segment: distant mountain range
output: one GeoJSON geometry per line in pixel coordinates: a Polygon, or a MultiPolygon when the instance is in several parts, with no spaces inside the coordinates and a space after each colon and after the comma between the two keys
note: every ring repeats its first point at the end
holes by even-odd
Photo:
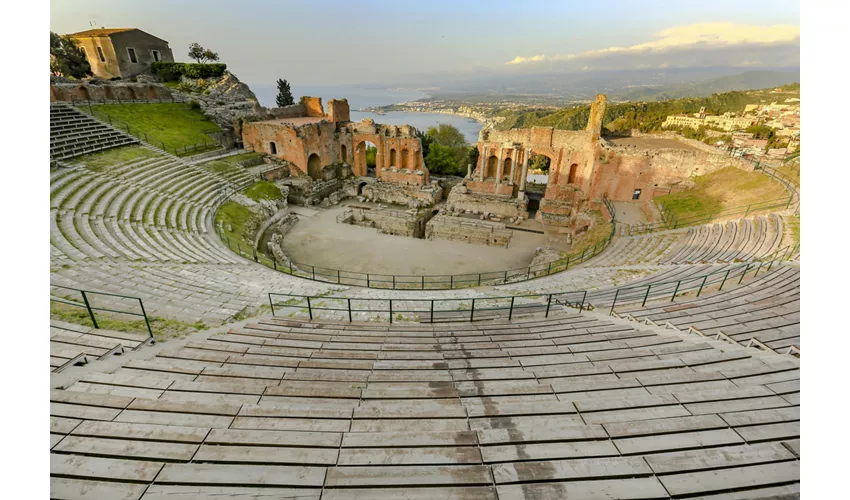
{"type": "Polygon", "coordinates": [[[798,82],[800,71],[798,67],[786,67],[768,68],[758,71],[741,72],[740,68],[728,67],[701,67],[568,73],[506,74],[490,74],[451,78],[446,75],[423,77],[416,82],[397,82],[398,87],[420,90],[432,95],[434,99],[461,100],[472,98],[488,101],[499,101],[509,95],[513,101],[565,106],[570,104],[591,101],[597,93],[605,93],[612,101],[657,101],[685,97],[701,97],[736,90],[763,89],[798,82]]]}
{"type": "Polygon", "coordinates": [[[686,97],[701,97],[713,94],[739,90],[760,89],[776,87],[800,82],[800,74],[798,69],[797,71],[753,71],[707,79],[706,80],[657,86],[650,86],[626,90],[621,93],[615,93],[608,98],[619,101],[660,101],[686,97]]]}

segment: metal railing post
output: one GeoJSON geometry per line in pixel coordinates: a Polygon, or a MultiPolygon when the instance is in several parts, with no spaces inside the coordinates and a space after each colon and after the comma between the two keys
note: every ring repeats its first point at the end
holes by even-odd
{"type": "Polygon", "coordinates": [[[453,275],[450,275],[450,289],[453,289],[453,275]]]}
{"type": "Polygon", "coordinates": [[[728,277],[731,270],[732,269],[727,269],[727,270],[718,291],[722,291],[722,289],[728,277]]]}
{"type": "Polygon", "coordinates": [[[642,302],[641,307],[644,307],[651,289],[652,283],[648,285],[647,290],[644,297],[642,302]]]}
{"type": "Polygon", "coordinates": [[[81,290],[80,292],[81,292],[83,299],[84,303],[89,314],[91,320],[95,329],[99,329],[99,327],[97,323],[93,312],[91,308],[85,292],[81,290]]]}
{"type": "Polygon", "coordinates": [[[586,289],[583,293],[583,297],[580,306],[580,308],[579,312],[582,313],[583,311],[583,307],[585,303],[587,295],[587,291],[586,289]]]}
{"type": "Polygon", "coordinates": [[[153,338],[154,337],[152,331],[151,326],[142,302],[141,298],[138,298],[139,303],[149,334],[149,338],[153,338]]]}
{"type": "Polygon", "coordinates": [[[368,272],[366,276],[367,278],[367,287],[371,287],[370,278],[370,276],[368,272]]]}
{"type": "Polygon", "coordinates": [[[431,299],[430,302],[430,322],[433,323],[434,311],[434,299],[431,299]]]}
{"type": "Polygon", "coordinates": [[[681,284],[681,280],[679,281],[678,281],[672,297],[671,300],[672,303],[674,301],[681,284]]]}
{"type": "Polygon", "coordinates": [[[395,275],[392,275],[392,289],[396,289],[395,275]]]}
{"type": "Polygon", "coordinates": [[[552,295],[553,294],[549,294],[548,296],[546,309],[544,318],[545,317],[548,318],[549,313],[551,305],[552,295]]]}
{"type": "Polygon", "coordinates": [[[742,273],[738,284],[741,284],[744,278],[744,277],[748,271],[750,266],[750,264],[747,264],[745,269],[743,273],[742,273]]]}
{"type": "Polygon", "coordinates": [[[763,265],[763,260],[756,269],[754,276],[754,278],[757,277],[758,274],[763,265]]]}
{"type": "Polygon", "coordinates": [[[341,284],[341,279],[340,270],[337,270],[337,280],[338,284],[341,284]]]}
{"type": "Polygon", "coordinates": [[[470,322],[472,322],[474,318],[475,307],[475,303],[476,299],[474,297],[472,300],[472,304],[470,318],[470,322]]]}
{"type": "Polygon", "coordinates": [[[268,294],[271,311],[273,316],[275,316],[274,304],[272,298],[272,294],[270,293],[268,294]]]}
{"type": "Polygon", "coordinates": [[[619,294],[620,289],[617,289],[615,293],[615,296],[612,302],[612,305],[609,314],[610,315],[614,312],[614,308],[619,294]]]}
{"type": "Polygon", "coordinates": [[[349,322],[352,322],[352,315],[351,304],[351,300],[349,297],[347,300],[348,314],[349,318],[349,322]]]}
{"type": "Polygon", "coordinates": [[[512,316],[513,310],[515,297],[513,295],[511,298],[511,302],[509,312],[509,322],[512,318],[512,316]]]}
{"type": "Polygon", "coordinates": [[[312,308],[310,298],[309,296],[305,297],[307,298],[308,311],[309,317],[312,322],[313,319],[312,308]]]}
{"type": "Polygon", "coordinates": [[[697,295],[698,298],[706,282],[708,275],[705,275],[699,288],[697,295]]]}
{"type": "Polygon", "coordinates": [[[392,325],[393,319],[393,300],[391,299],[389,299],[389,321],[392,325]]]}
{"type": "Polygon", "coordinates": [[[272,256],[273,266],[274,270],[277,270],[276,263],[276,259],[274,254],[272,251],[272,256]]]}
{"type": "Polygon", "coordinates": [[[504,274],[504,277],[503,282],[507,283],[508,271],[506,270],[504,274]]]}

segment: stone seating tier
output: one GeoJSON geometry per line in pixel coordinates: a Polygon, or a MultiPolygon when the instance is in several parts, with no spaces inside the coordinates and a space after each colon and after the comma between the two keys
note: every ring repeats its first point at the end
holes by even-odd
{"type": "Polygon", "coordinates": [[[64,499],[82,495],[132,499],[249,497],[350,498],[676,498],[693,496],[751,498],[799,492],[799,359],[596,315],[574,314],[546,320],[411,326],[306,322],[269,318],[167,349],[148,360],[129,360],[111,374],[88,371],[65,389],[50,394],[51,496],[64,499]]]}

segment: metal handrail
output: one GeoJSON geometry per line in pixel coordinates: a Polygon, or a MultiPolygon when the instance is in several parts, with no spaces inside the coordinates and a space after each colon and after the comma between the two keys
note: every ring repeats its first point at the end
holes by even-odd
{"type": "MultiPolygon", "coordinates": [[[[314,313],[319,311],[346,312],[349,321],[353,321],[353,314],[363,312],[388,315],[390,323],[394,321],[393,314],[412,313],[426,317],[433,323],[436,316],[450,315],[449,320],[475,321],[476,313],[491,311],[508,311],[508,319],[512,318],[516,310],[529,310],[544,311],[547,318],[553,304],[576,308],[581,312],[595,308],[592,302],[588,301],[588,290],[542,294],[530,294],[509,296],[432,299],[422,298],[399,298],[391,299],[313,295],[313,296],[274,292],[268,292],[272,315],[276,316],[281,309],[291,309],[306,310],[310,319],[314,320],[314,313]],[[368,308],[351,307],[358,302],[383,303],[388,307],[368,308]],[[393,303],[428,304],[427,308],[401,309],[393,303]],[[484,301],[509,301],[509,304],[498,306],[479,306],[484,301]],[[468,307],[445,308],[435,306],[455,303],[468,304],[468,307]],[[324,306],[324,301],[338,301],[345,303],[339,307],[324,306]],[[538,302],[517,304],[517,300],[538,298],[538,302]],[[274,299],[287,296],[287,301],[281,303],[274,299]]],[[[702,275],[686,277],[678,280],[661,281],[623,287],[599,292],[599,297],[607,307],[606,297],[613,296],[608,314],[615,314],[614,309],[617,304],[641,302],[643,308],[650,297],[655,299],[667,297],[672,287],[671,302],[690,291],[696,290],[698,298],[706,287],[719,283],[718,292],[722,290],[730,278],[738,278],[739,285],[752,270],[752,279],[756,278],[766,264],[768,273],[773,265],[782,259],[772,259],[745,263],[702,275]],[[629,291],[644,291],[627,297],[629,291]]]]}
{"type": "Polygon", "coordinates": [[[109,312],[143,317],[149,334],[149,338],[153,338],[152,329],[141,298],[132,296],[78,289],[60,285],[50,284],[50,287],[79,292],[83,302],[79,303],[69,299],[65,299],[51,296],[50,301],[78,307],[84,307],[87,311],[95,329],[100,329],[95,315],[95,311],[109,312]],[[110,308],[96,307],[92,306],[89,300],[90,295],[116,297],[138,301],[140,312],[115,310],[110,308]]]}

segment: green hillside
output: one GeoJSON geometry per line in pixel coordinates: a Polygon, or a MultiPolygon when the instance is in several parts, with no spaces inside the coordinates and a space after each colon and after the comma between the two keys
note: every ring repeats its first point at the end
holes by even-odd
{"type": "MultiPolygon", "coordinates": [[[[603,126],[607,133],[614,134],[636,128],[645,132],[658,131],[668,115],[697,113],[704,106],[708,114],[721,114],[727,112],[741,112],[746,104],[766,103],[799,96],[799,84],[794,84],[787,87],[793,93],[771,94],[772,89],[726,92],[705,97],[685,98],[656,102],[628,102],[608,105],[603,120],[603,126]]],[[[498,114],[507,117],[505,121],[499,124],[498,129],[523,128],[535,126],[546,126],[566,130],[581,130],[587,125],[591,105],[585,105],[554,110],[544,109],[518,112],[510,111],[503,111],[498,114]]]]}

